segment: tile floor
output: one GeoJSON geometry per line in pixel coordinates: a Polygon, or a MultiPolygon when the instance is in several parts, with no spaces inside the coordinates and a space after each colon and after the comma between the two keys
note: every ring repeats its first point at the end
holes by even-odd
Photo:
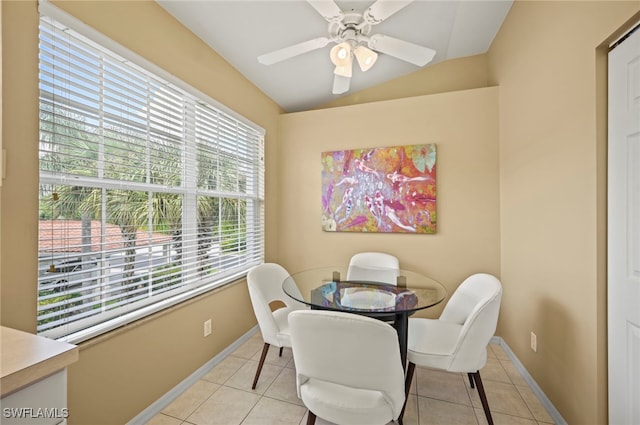
{"type": "MultiPolygon", "coordinates": [[[[258,332],[213,368],[204,376],[149,421],[146,425],[271,425],[306,425],[307,410],[297,397],[295,386],[295,373],[291,349],[285,349],[280,359],[277,348],[271,348],[261,374],[256,390],[250,390],[263,344],[261,336],[258,332]]],[[[404,417],[404,425],[447,425],[458,424],[485,425],[487,421],[476,390],[470,388],[466,374],[449,373],[417,367],[404,417]]],[[[488,349],[488,361],[481,373],[495,425],[541,425],[552,424],[553,420],[500,346],[491,344],[488,349]]],[[[318,417],[316,425],[331,424],[318,417]]]]}

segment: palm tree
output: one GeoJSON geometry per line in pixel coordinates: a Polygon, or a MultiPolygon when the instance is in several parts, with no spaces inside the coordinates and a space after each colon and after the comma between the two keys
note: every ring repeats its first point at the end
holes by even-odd
{"type": "MultiPolygon", "coordinates": [[[[175,147],[160,140],[154,140],[154,148],[160,152],[155,163],[149,163],[146,153],[146,141],[134,135],[125,135],[115,127],[100,136],[83,122],[83,118],[61,107],[53,113],[43,113],[41,117],[41,151],[47,152],[40,157],[41,171],[49,171],[55,174],[71,176],[95,176],[101,166],[105,177],[120,181],[145,182],[150,180],[168,185],[179,183],[181,164],[176,163],[175,147]],[[99,163],[100,156],[109,160],[99,163]]],[[[106,210],[106,222],[119,225],[125,250],[123,277],[128,278],[133,276],[135,265],[135,249],[138,230],[148,226],[150,222],[167,230],[167,226],[180,223],[181,205],[177,195],[125,189],[106,189],[98,187],[71,185],[46,185],[41,192],[41,216],[48,215],[54,220],[59,218],[82,220],[82,235],[91,235],[91,220],[100,219],[106,210]]],[[[83,249],[90,250],[90,245],[83,242],[83,249]]]]}
{"type": "MultiPolygon", "coordinates": [[[[102,178],[116,181],[177,187],[182,184],[182,144],[180,140],[166,137],[156,137],[151,133],[113,124],[103,126],[101,133],[85,123],[83,117],[61,107],[54,112],[42,117],[41,145],[50,148],[41,157],[41,170],[63,175],[96,177],[98,172],[102,172],[102,178]]],[[[91,235],[91,220],[101,220],[120,227],[124,250],[123,284],[133,289],[137,238],[140,229],[152,229],[173,235],[176,264],[182,260],[182,196],[174,193],[153,192],[153,186],[148,190],[128,190],[125,183],[123,188],[107,189],[97,186],[59,185],[43,188],[41,203],[41,215],[50,215],[52,219],[82,219],[84,235],[91,235]]],[[[218,152],[200,149],[197,158],[197,186],[202,193],[197,196],[197,256],[199,261],[198,272],[205,273],[209,267],[209,252],[214,239],[224,238],[226,234],[233,235],[234,240],[222,245],[238,251],[243,244],[237,239],[246,217],[245,203],[233,197],[219,197],[220,192],[234,194],[245,190],[246,182],[241,172],[241,166],[218,152]]],[[[82,243],[90,251],[90,243],[82,243]]]]}

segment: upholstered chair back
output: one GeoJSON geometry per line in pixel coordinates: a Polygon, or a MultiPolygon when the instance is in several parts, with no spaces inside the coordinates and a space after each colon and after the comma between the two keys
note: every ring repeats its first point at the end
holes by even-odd
{"type": "Polygon", "coordinates": [[[502,294],[502,285],[496,277],[489,274],[480,273],[469,276],[456,290],[448,302],[440,317],[440,321],[454,323],[462,326],[454,352],[451,357],[450,364],[447,369],[451,371],[466,372],[480,370],[486,363],[486,354],[487,346],[496,329],[502,294]]]}
{"type": "Polygon", "coordinates": [[[294,300],[282,290],[282,284],[289,274],[281,265],[274,263],[265,263],[251,269],[247,275],[247,281],[249,293],[255,315],[264,340],[268,344],[279,346],[290,346],[290,339],[286,317],[291,312],[298,309],[306,309],[304,305],[294,300]],[[286,306],[272,312],[270,304],[278,300],[286,306]]]}
{"type": "Polygon", "coordinates": [[[356,280],[380,282],[395,285],[397,284],[397,277],[399,274],[399,261],[397,257],[386,253],[378,252],[364,252],[353,255],[350,261],[347,276],[347,280],[356,280]]]}
{"type": "Polygon", "coordinates": [[[289,318],[293,353],[296,370],[298,395],[311,411],[324,419],[338,424],[351,423],[385,423],[398,418],[404,403],[404,370],[401,362],[397,333],[393,327],[382,321],[359,315],[341,312],[314,310],[292,312],[289,318]],[[379,392],[380,396],[373,399],[371,394],[361,395],[365,390],[379,392]],[[383,406],[377,405],[371,400],[382,400],[383,406]],[[369,406],[358,406],[368,399],[369,406]],[[317,394],[325,394],[322,401],[317,394]],[[326,388],[332,388],[328,397],[326,388]]]}

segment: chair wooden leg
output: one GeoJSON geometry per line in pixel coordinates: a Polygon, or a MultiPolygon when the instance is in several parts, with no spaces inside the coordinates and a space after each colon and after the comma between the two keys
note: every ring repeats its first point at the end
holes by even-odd
{"type": "Polygon", "coordinates": [[[283,348],[285,347],[280,347],[279,352],[279,357],[282,357],[283,352],[283,348]]]}
{"type": "Polygon", "coordinates": [[[263,348],[260,360],[257,369],[255,377],[253,382],[252,389],[255,389],[265,360],[270,344],[269,344],[265,342],[263,348]]]}
{"type": "Polygon", "coordinates": [[[316,415],[312,412],[309,410],[308,412],[308,416],[306,424],[309,425],[314,425],[316,421],[316,415]]]}
{"type": "Polygon", "coordinates": [[[399,425],[402,425],[403,415],[408,401],[409,393],[415,369],[415,364],[411,362],[408,362],[406,375],[405,380],[405,401],[402,409],[397,421],[399,425]]]}
{"type": "Polygon", "coordinates": [[[468,378],[470,383],[470,387],[473,388],[475,388],[474,381],[471,373],[468,373],[468,378]]]}
{"type": "Polygon", "coordinates": [[[408,362],[407,370],[406,374],[405,383],[405,396],[408,397],[416,365],[412,362],[408,362]]]}
{"type": "Polygon", "coordinates": [[[475,381],[480,399],[489,425],[493,425],[493,422],[486,395],[480,375],[479,371],[476,372],[469,375],[473,376],[473,380],[475,381]]]}

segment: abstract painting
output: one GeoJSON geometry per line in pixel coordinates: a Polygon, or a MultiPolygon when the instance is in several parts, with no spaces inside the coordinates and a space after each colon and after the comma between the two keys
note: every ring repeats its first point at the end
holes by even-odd
{"type": "Polygon", "coordinates": [[[324,152],[321,154],[322,170],[322,226],[325,231],[350,232],[407,233],[432,234],[436,232],[437,215],[436,210],[436,144],[411,145],[324,152]]]}

